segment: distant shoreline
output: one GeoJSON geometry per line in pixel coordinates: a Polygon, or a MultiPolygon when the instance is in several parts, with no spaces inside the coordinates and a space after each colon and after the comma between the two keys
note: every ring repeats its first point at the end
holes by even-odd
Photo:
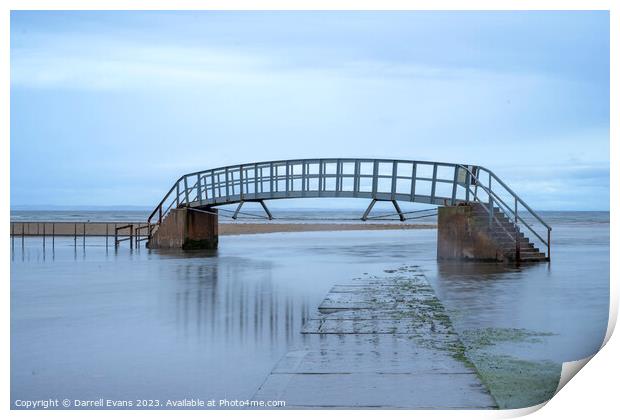
{"type": "MultiPolygon", "coordinates": [[[[390,223],[364,222],[350,223],[337,222],[331,223],[286,223],[270,222],[254,223],[241,222],[237,223],[220,223],[218,227],[220,236],[233,235],[256,234],[294,232],[361,231],[394,230],[437,229],[437,224],[419,224],[394,222],[390,223]]],[[[134,224],[134,235],[136,234],[135,228],[139,226],[143,227],[147,224],[143,222],[104,222],[62,221],[12,221],[10,234],[14,236],[52,236],[115,236],[115,228],[134,224]]],[[[119,236],[129,236],[129,228],[119,230],[119,236]]],[[[146,236],[146,228],[139,231],[140,236],[146,236]]]]}
{"type": "Polygon", "coordinates": [[[318,223],[314,224],[306,223],[291,223],[287,224],[273,223],[241,223],[237,224],[228,223],[219,225],[219,235],[226,235],[258,234],[267,233],[292,232],[342,231],[358,231],[381,230],[400,230],[423,229],[436,229],[438,225],[432,224],[407,224],[365,223],[318,223]]]}

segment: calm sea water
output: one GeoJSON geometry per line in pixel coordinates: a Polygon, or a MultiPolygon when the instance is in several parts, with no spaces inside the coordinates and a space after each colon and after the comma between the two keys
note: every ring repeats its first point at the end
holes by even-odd
{"type": "MultiPolygon", "coordinates": [[[[276,209],[272,210],[275,219],[267,221],[264,211],[254,208],[248,209],[244,208],[236,221],[231,218],[236,206],[219,207],[220,216],[219,223],[242,223],[246,222],[259,223],[314,223],[318,222],[333,223],[343,222],[350,223],[365,223],[360,220],[364,210],[306,210],[302,209],[288,210],[276,209]]],[[[151,211],[126,210],[118,211],[91,211],[87,210],[71,211],[62,210],[54,211],[14,210],[11,214],[11,221],[19,222],[24,221],[58,221],[69,222],[73,221],[108,222],[145,222],[151,211]]],[[[408,219],[405,223],[426,224],[433,224],[437,223],[436,208],[418,210],[407,215],[408,219]]],[[[401,223],[395,215],[393,210],[375,209],[370,217],[369,221],[385,223],[401,223]]]]}
{"type": "MultiPolygon", "coordinates": [[[[549,359],[559,362],[580,359],[598,351],[607,327],[609,296],[609,212],[543,213],[553,228],[553,263],[513,268],[498,264],[439,264],[435,261],[436,230],[281,233],[243,236],[221,236],[219,250],[187,252],[155,250],[106,249],[103,238],[87,238],[86,247],[75,247],[72,239],[57,239],[54,248],[43,248],[40,238],[26,238],[23,246],[15,239],[11,259],[11,399],[181,399],[249,399],[285,352],[301,342],[300,327],[335,283],[345,283],[366,273],[375,274],[404,265],[419,265],[432,283],[438,295],[451,314],[457,330],[492,327],[521,328],[555,334],[540,343],[506,348],[507,352],[533,360],[549,359]]],[[[97,215],[91,220],[110,220],[110,214],[97,215]]]]}

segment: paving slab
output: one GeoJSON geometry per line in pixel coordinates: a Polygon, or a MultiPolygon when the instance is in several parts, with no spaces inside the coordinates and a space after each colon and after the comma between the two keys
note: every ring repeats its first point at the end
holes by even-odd
{"type": "Polygon", "coordinates": [[[474,368],[464,357],[464,349],[445,311],[425,277],[414,268],[406,267],[399,270],[392,270],[381,278],[356,279],[353,283],[334,286],[320,305],[317,312],[302,326],[303,345],[287,353],[274,368],[253,398],[259,400],[284,400],[287,408],[391,408],[414,409],[477,409],[496,408],[496,403],[480,380],[474,368]]]}

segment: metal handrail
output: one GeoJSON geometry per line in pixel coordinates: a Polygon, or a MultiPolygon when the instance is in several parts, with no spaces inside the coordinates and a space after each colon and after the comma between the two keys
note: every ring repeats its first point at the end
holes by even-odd
{"type": "Polygon", "coordinates": [[[527,209],[529,213],[533,215],[540,223],[544,225],[547,229],[552,230],[551,226],[548,225],[534,210],[529,207],[529,205],[509,187],[493,172],[485,167],[479,166],[478,168],[485,171],[492,176],[492,178],[505,188],[507,192],[509,192],[513,197],[517,199],[520,204],[527,209]]]}
{"type": "Polygon", "coordinates": [[[491,198],[489,202],[489,210],[484,206],[484,202],[480,200],[474,195],[476,201],[480,202],[487,211],[492,211],[493,200],[501,205],[503,211],[510,219],[512,214],[512,223],[518,228],[520,222],[547,247],[547,258],[550,259],[551,235],[552,228],[532,209],[510,188],[494,173],[485,167],[478,166],[478,172],[484,171],[489,175],[490,179],[494,180],[498,183],[512,196],[515,201],[515,210],[512,210],[496,192],[492,188],[487,188],[483,183],[480,177],[475,174],[465,164],[460,166],[476,181],[476,185],[482,188],[487,194],[491,198]],[[547,241],[517,213],[517,203],[521,204],[527,211],[547,229],[547,241]]]}

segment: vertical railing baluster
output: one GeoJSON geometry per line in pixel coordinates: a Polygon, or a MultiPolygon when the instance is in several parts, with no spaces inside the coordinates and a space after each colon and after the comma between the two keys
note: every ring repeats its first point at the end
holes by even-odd
{"type": "Polygon", "coordinates": [[[376,159],[373,163],[373,169],[372,190],[372,198],[376,198],[378,187],[378,181],[379,163],[376,159]]]}
{"type": "Polygon", "coordinates": [[[417,170],[417,166],[416,162],[413,162],[412,171],[411,190],[411,201],[415,201],[416,184],[417,170]]]}
{"type": "Polygon", "coordinates": [[[256,164],[254,164],[254,191],[255,199],[258,192],[258,165],[256,164]]]}
{"type": "Polygon", "coordinates": [[[318,191],[320,197],[324,187],[324,164],[323,160],[319,160],[319,174],[318,191]]]}
{"type": "Polygon", "coordinates": [[[289,162],[286,162],[285,165],[285,196],[288,197],[289,197],[290,187],[290,171],[291,171],[289,162]]]}
{"type": "Polygon", "coordinates": [[[244,170],[243,165],[240,165],[239,170],[239,180],[240,190],[239,192],[240,200],[243,201],[244,192],[243,185],[244,181],[243,170],[244,170]]]}
{"type": "Polygon", "coordinates": [[[397,161],[393,161],[392,167],[391,188],[391,200],[395,200],[396,199],[397,179],[397,161]]]}
{"type": "Polygon", "coordinates": [[[270,193],[273,194],[274,192],[274,165],[272,161],[270,164],[270,193]]]}
{"type": "MultiPolygon", "coordinates": [[[[215,204],[216,195],[215,192],[215,175],[213,169],[211,172],[211,181],[212,199],[215,204]]],[[[219,195],[218,196],[219,198],[219,195]]]]}
{"type": "Polygon", "coordinates": [[[354,196],[357,196],[359,192],[360,188],[360,169],[361,165],[359,160],[355,160],[354,175],[354,196]]]}
{"type": "Polygon", "coordinates": [[[491,228],[494,210],[494,207],[492,193],[492,178],[490,172],[489,174],[488,192],[489,198],[489,228],[491,228]]]}
{"type": "Polygon", "coordinates": [[[306,196],[307,187],[306,182],[307,184],[307,167],[308,163],[304,160],[302,163],[302,197],[306,196]]]}
{"type": "Polygon", "coordinates": [[[470,191],[471,185],[471,175],[469,171],[470,170],[466,171],[466,185],[465,198],[466,202],[469,202],[470,191]]]}
{"type": "Polygon", "coordinates": [[[229,181],[229,170],[227,167],[225,170],[225,183],[226,201],[230,200],[229,199],[230,194],[229,181]]]}
{"type": "Polygon", "coordinates": [[[201,181],[202,183],[201,177],[199,172],[197,175],[197,199],[200,203],[202,205],[203,203],[202,192],[202,188],[201,181]]]}
{"type": "Polygon", "coordinates": [[[434,164],[433,167],[432,181],[431,188],[431,204],[434,204],[436,188],[437,170],[437,164],[434,164]]]}
{"type": "Polygon", "coordinates": [[[457,165],[456,164],[454,167],[454,175],[452,192],[451,199],[451,204],[453,207],[456,203],[456,199],[457,189],[459,170],[461,168],[457,165]]]}
{"type": "Polygon", "coordinates": [[[189,207],[189,194],[188,185],[187,176],[185,176],[183,177],[184,183],[184,190],[185,202],[189,207]]]}
{"type": "Polygon", "coordinates": [[[515,243],[516,248],[515,253],[516,251],[516,261],[519,262],[520,260],[520,236],[518,226],[518,201],[516,196],[515,195],[514,200],[515,230],[515,234],[516,240],[515,238],[516,245],[515,243]]]}

